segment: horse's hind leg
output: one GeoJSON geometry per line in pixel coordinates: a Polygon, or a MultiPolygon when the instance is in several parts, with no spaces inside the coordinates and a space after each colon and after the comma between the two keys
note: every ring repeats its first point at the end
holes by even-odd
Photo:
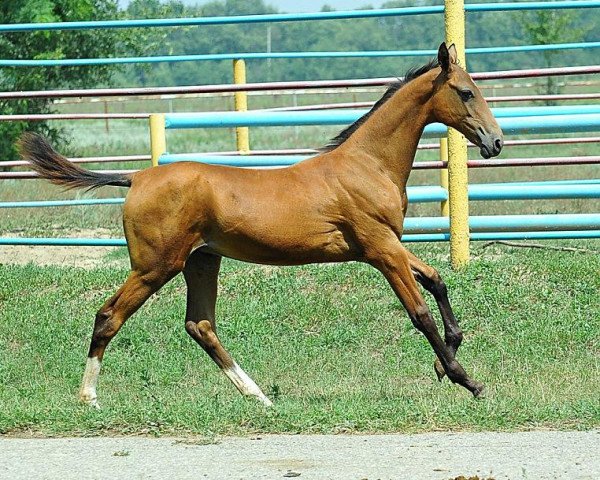
{"type": "Polygon", "coordinates": [[[80,400],[98,408],[97,400],[96,387],[102,360],[107,345],[118,332],[124,323],[150,296],[164,285],[173,275],[165,275],[164,273],[152,272],[144,274],[134,270],[130,274],[123,286],[101,307],[96,316],[93,333],[85,370],[79,394],[80,400]]]}
{"type": "MultiPolygon", "coordinates": [[[[462,342],[463,336],[462,332],[458,324],[449,301],[446,286],[436,269],[426,264],[413,254],[406,249],[411,269],[416,280],[428,291],[432,294],[436,301],[443,321],[445,334],[445,342],[449,349],[455,354],[462,342]]],[[[445,372],[438,357],[433,365],[439,380],[443,379],[445,372]]]]}
{"type": "Polygon", "coordinates": [[[189,258],[183,271],[187,286],[187,306],[185,324],[186,331],[207,353],[242,394],[255,397],[267,406],[273,405],[256,384],[236,363],[222,345],[216,333],[215,316],[215,308],[217,293],[217,282],[220,265],[221,257],[196,251],[189,258]]]}

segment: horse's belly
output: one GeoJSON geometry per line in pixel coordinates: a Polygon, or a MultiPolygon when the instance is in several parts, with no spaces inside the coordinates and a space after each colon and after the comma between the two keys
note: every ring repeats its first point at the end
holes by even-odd
{"type": "Polygon", "coordinates": [[[353,242],[348,242],[343,233],[337,229],[327,232],[300,231],[283,227],[274,231],[266,230],[262,232],[242,231],[222,233],[213,237],[206,242],[206,248],[212,252],[228,257],[248,262],[278,265],[294,265],[310,263],[349,261],[356,258],[358,252],[353,242]]]}

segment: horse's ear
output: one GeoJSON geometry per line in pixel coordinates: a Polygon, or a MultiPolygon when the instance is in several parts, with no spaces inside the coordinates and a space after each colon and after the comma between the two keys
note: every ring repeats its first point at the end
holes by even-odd
{"type": "Polygon", "coordinates": [[[459,63],[458,62],[457,56],[458,58],[457,50],[455,44],[453,44],[448,48],[448,52],[450,59],[450,63],[455,64],[459,63]]]}
{"type": "Polygon", "coordinates": [[[450,56],[448,48],[447,48],[445,43],[441,43],[438,50],[438,62],[442,69],[442,70],[447,72],[450,68],[450,56]]]}

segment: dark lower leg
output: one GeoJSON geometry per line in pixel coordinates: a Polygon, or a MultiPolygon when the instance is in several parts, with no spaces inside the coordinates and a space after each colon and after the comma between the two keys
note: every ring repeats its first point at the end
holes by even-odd
{"type": "Polygon", "coordinates": [[[242,394],[255,397],[267,406],[272,404],[256,384],[237,364],[221,343],[216,333],[215,314],[215,308],[217,293],[217,282],[221,257],[196,252],[189,258],[184,270],[184,274],[188,289],[187,296],[186,322],[185,326],[188,333],[206,352],[242,394]]]}
{"type": "MultiPolygon", "coordinates": [[[[423,262],[411,253],[407,251],[411,269],[417,281],[429,292],[433,295],[441,315],[444,326],[445,338],[445,342],[455,355],[462,342],[463,335],[455,317],[448,298],[446,286],[436,270],[423,262]]],[[[445,376],[445,371],[438,357],[433,366],[439,381],[445,376]]]]}
{"type": "Polygon", "coordinates": [[[416,328],[424,334],[451,380],[463,386],[469,390],[477,397],[484,387],[479,383],[470,379],[462,367],[455,359],[455,351],[443,341],[427,306],[419,291],[410,267],[409,257],[401,245],[397,246],[379,258],[374,259],[373,263],[385,276],[404,306],[416,328]]]}
{"type": "Polygon", "coordinates": [[[411,319],[416,328],[424,334],[435,352],[442,368],[442,372],[445,372],[453,383],[458,383],[472,392],[474,396],[478,396],[483,390],[483,385],[469,377],[463,368],[455,358],[455,352],[442,340],[429,310],[424,306],[412,315],[411,319]]]}
{"type": "Polygon", "coordinates": [[[458,324],[449,301],[446,286],[439,274],[434,268],[424,263],[413,254],[407,251],[410,267],[416,279],[426,290],[432,294],[438,306],[444,325],[446,344],[455,354],[462,342],[463,337],[462,332],[458,324]]]}

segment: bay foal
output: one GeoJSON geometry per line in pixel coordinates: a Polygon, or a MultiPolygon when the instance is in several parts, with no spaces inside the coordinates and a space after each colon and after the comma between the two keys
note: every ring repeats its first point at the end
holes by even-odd
{"type": "Polygon", "coordinates": [[[131,187],[122,212],[132,270],[123,286],[98,310],[80,394],[81,400],[97,407],[96,387],[105,348],[126,321],[155,292],[182,271],[187,285],[186,331],[205,350],[242,394],[255,397],[268,406],[271,402],[225,350],[216,333],[215,314],[218,274],[222,257],[273,265],[294,265],[311,263],[357,261],[366,262],[381,271],[402,303],[415,327],[425,335],[437,356],[436,371],[440,379],[445,375],[478,396],[484,385],[470,378],[454,356],[463,338],[447,297],[446,287],[435,270],[408,252],[400,242],[407,205],[406,185],[423,128],[431,122],[441,122],[457,129],[478,146],[485,159],[499,154],[503,144],[502,133],[486,103],[470,76],[456,64],[456,48],[440,45],[437,61],[409,73],[404,80],[392,86],[370,112],[342,132],[321,154],[288,168],[264,170],[235,168],[186,162],[146,169],[131,175],[93,173],[78,167],[53,150],[43,137],[25,134],[20,143],[21,154],[43,178],[68,188],[93,188],[108,185],[131,187]],[[417,286],[417,281],[435,297],[444,323],[445,341],[441,338],[431,314],[417,286]]]}

